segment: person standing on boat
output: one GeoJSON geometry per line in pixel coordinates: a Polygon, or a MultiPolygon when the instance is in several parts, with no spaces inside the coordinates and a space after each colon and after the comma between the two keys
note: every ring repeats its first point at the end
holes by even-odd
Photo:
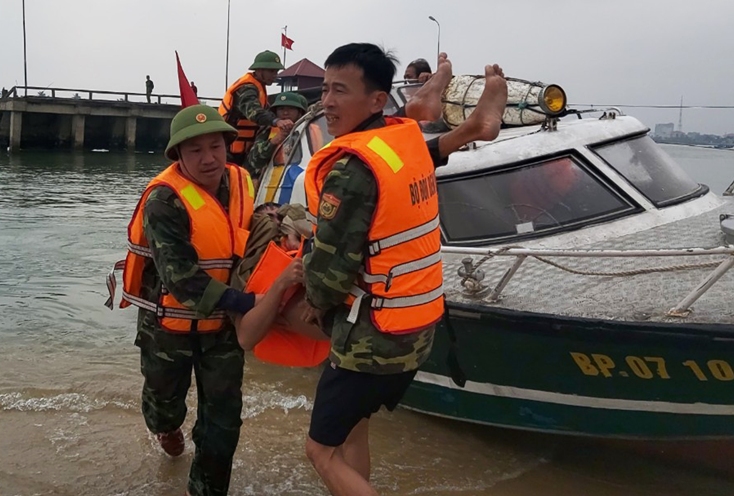
{"type": "MultiPolygon", "coordinates": [[[[499,66],[487,66],[485,93],[464,126],[426,143],[417,124],[413,120],[382,116],[396,70],[394,58],[375,45],[362,43],[341,46],[326,59],[322,98],[328,130],[336,139],[316,153],[307,167],[305,182],[309,214],[314,226],[313,251],[304,257],[306,297],[309,306],[303,317],[307,323],[317,321],[331,338],[330,362],[325,368],[318,383],[306,447],[307,456],[332,494],[357,496],[378,494],[369,484],[370,468],[368,421],[384,404],[389,411],[395,408],[431,350],[435,325],[444,313],[437,195],[434,167],[445,163],[447,155],[472,140],[492,141],[498,135],[507,95],[506,83],[499,66]]],[[[444,54],[436,76],[429,81],[437,90],[432,99],[440,105],[440,93],[451,78],[450,64],[444,54]]],[[[436,109],[416,118],[436,119],[436,109]]]]}
{"type": "Polygon", "coordinates": [[[195,96],[198,96],[198,89],[194,82],[195,81],[191,81],[190,86],[195,96]]]}
{"type": "MultiPolygon", "coordinates": [[[[187,412],[186,399],[194,369],[198,398],[197,419],[193,429],[195,451],[189,474],[187,493],[192,496],[227,495],[233,459],[240,434],[244,353],[238,342],[232,320],[245,327],[253,319],[266,322],[276,313],[282,295],[289,286],[302,280],[302,267],[297,260],[279,276],[278,281],[255,305],[256,295],[228,287],[232,267],[244,254],[253,211],[254,191],[248,173],[236,165],[226,163],[226,145],[238,135],[214,109],[205,105],[193,105],[180,111],[171,122],[171,135],[165,154],[173,163],[150,183],[141,197],[129,226],[129,251],[124,264],[122,308],[133,304],[139,307],[136,345],[140,348],[142,373],[145,379],[142,395],[142,410],[146,425],[169,456],[176,457],[183,453],[185,446],[182,426],[187,412]]],[[[111,277],[107,283],[112,293],[116,284],[111,277]]],[[[114,297],[111,293],[107,306],[112,308],[114,297]]]]}
{"type": "Polygon", "coordinates": [[[229,146],[229,160],[243,167],[245,163],[247,155],[253,144],[257,133],[259,129],[275,126],[287,132],[293,127],[293,121],[286,119],[279,119],[269,108],[266,86],[272,85],[275,81],[280,70],[285,69],[276,53],[267,50],[258,54],[249,69],[251,71],[240,78],[227,89],[219,108],[219,112],[229,124],[236,128],[238,133],[237,139],[229,146]]]}
{"type": "Polygon", "coordinates": [[[411,62],[406,68],[403,78],[408,81],[415,80],[421,83],[427,82],[432,76],[432,71],[428,62],[422,57],[411,62]]]}
{"type": "Polygon", "coordinates": [[[151,103],[151,98],[152,92],[154,88],[154,82],[151,80],[149,75],[146,75],[146,79],[145,83],[146,87],[146,93],[147,103],[151,103]]]}

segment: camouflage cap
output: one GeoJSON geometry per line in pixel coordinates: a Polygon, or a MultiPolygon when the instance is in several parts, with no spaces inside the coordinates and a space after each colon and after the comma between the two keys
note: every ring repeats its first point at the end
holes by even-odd
{"type": "Polygon", "coordinates": [[[298,94],[294,92],[284,92],[276,96],[270,108],[277,107],[285,107],[285,106],[298,108],[304,112],[308,111],[307,110],[307,102],[305,98],[298,94]]]}
{"type": "Polygon", "coordinates": [[[249,68],[249,70],[262,69],[274,69],[281,70],[285,67],[282,65],[280,57],[275,53],[269,50],[265,50],[257,55],[253,63],[249,68]]]}
{"type": "Polygon", "coordinates": [[[298,234],[309,239],[312,235],[312,224],[307,220],[306,215],[305,206],[298,204],[285,204],[278,208],[277,214],[281,219],[281,224],[280,228],[283,234],[290,234],[288,233],[298,234]]]}
{"type": "Polygon", "coordinates": [[[179,160],[177,146],[183,142],[191,138],[207,134],[220,132],[224,134],[225,141],[229,143],[237,137],[237,133],[236,129],[226,123],[223,117],[219,114],[217,110],[206,105],[194,105],[185,108],[178,112],[171,122],[170,133],[170,138],[165,151],[165,156],[172,160],[179,160]]]}

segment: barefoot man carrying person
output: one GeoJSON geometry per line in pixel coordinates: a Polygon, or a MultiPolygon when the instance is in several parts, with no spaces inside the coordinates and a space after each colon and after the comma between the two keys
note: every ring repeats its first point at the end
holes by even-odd
{"type": "MultiPolygon", "coordinates": [[[[357,43],[340,47],[326,59],[322,98],[329,133],[337,138],[313,156],[306,171],[305,181],[310,219],[314,224],[313,251],[304,258],[307,307],[303,320],[318,323],[331,339],[330,360],[318,383],[306,449],[309,458],[332,495],[377,495],[369,483],[370,467],[368,424],[370,416],[384,405],[390,410],[395,408],[431,349],[436,322],[442,317],[444,307],[435,167],[445,164],[448,155],[470,141],[491,141],[497,137],[507,97],[506,83],[500,66],[486,66],[486,88],[474,111],[460,127],[426,143],[416,122],[409,119],[382,116],[395,74],[395,59],[373,44],[357,43]]],[[[451,65],[443,53],[436,73],[425,86],[420,98],[411,100],[404,112],[413,119],[436,120],[440,115],[440,94],[451,79],[451,65]]]]}

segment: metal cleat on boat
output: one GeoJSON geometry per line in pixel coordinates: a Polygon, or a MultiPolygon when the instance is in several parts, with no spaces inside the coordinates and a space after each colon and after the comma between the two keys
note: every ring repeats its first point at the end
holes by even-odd
{"type": "Polygon", "coordinates": [[[465,257],[462,261],[463,266],[458,269],[458,274],[462,279],[461,283],[469,294],[475,294],[487,288],[482,283],[485,276],[484,272],[480,269],[474,267],[473,260],[471,257],[465,257]]]}

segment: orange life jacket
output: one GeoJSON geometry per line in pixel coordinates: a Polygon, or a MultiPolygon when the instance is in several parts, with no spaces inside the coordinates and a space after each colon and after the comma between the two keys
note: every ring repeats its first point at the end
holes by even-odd
{"type": "Polygon", "coordinates": [[[231,118],[232,111],[236,112],[235,94],[244,84],[252,84],[257,87],[259,94],[259,99],[261,106],[265,109],[269,108],[266,90],[262,83],[255,78],[253,73],[247,73],[228,88],[223,98],[218,110],[227,122],[232,125],[237,129],[238,135],[237,139],[230,145],[230,152],[234,155],[247,155],[255,140],[256,134],[260,126],[256,123],[242,117],[234,123],[231,118]]]}
{"type": "MultiPolygon", "coordinates": [[[[323,209],[321,193],[325,179],[335,163],[347,154],[358,156],[370,169],[377,183],[377,204],[369,231],[364,263],[356,286],[347,301],[352,307],[348,320],[356,322],[361,300],[368,297],[372,322],[380,331],[388,333],[405,333],[424,329],[441,319],[444,309],[438,198],[434,167],[417,122],[408,119],[386,118],[387,126],[377,129],[353,133],[337,138],[314,155],[307,168],[305,181],[309,218],[314,225],[323,209]]],[[[330,209],[339,208],[332,203],[330,209]]]]}
{"type": "Polygon", "coordinates": [[[107,280],[110,297],[105,304],[112,310],[116,284],[114,270],[123,270],[123,293],[119,308],[125,308],[131,304],[156,313],[162,328],[173,332],[191,332],[193,321],[197,321],[197,332],[212,332],[220,330],[224,324],[226,316],[220,309],[205,317],[186,307],[176,300],[173,295],[163,288],[158,301],[149,301],[142,296],[142,279],[147,260],[153,257],[143,229],[143,207],[153,188],[164,185],[174,191],[187,211],[190,223],[190,241],[198,255],[198,266],[213,278],[224,283],[228,283],[235,256],[242,258],[249,233],[249,228],[253,212],[254,192],[253,184],[247,171],[235,165],[227,164],[226,171],[230,181],[230,197],[228,213],[212,195],[185,177],[181,172],[177,162],[166,169],[149,183],[137,205],[128,228],[128,253],[125,260],[117,263],[107,280]]]}
{"type": "MultiPolygon", "coordinates": [[[[266,362],[284,366],[311,367],[322,363],[328,356],[330,349],[330,340],[317,340],[291,331],[284,327],[274,325],[268,331],[264,338],[254,347],[253,352],[258,359],[266,362]]],[[[300,257],[300,252],[288,252],[271,241],[259,261],[248,280],[245,291],[263,294],[267,292],[277,278],[295,257],[300,257]]],[[[283,297],[281,305],[281,310],[293,296],[297,290],[297,286],[293,286],[283,297]]]]}

